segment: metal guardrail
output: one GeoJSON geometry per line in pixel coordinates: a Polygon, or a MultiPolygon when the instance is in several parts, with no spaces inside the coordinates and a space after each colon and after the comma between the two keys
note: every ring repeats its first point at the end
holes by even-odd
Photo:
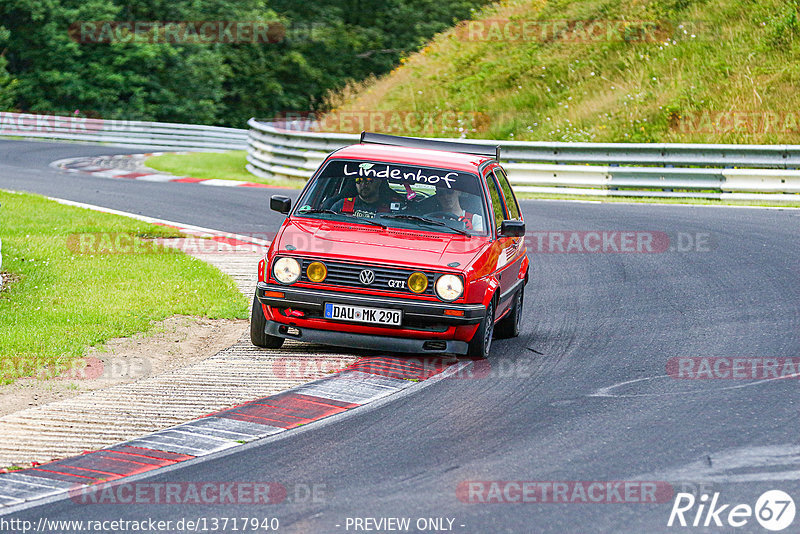
{"type": "MultiPolygon", "coordinates": [[[[738,145],[583,143],[489,141],[501,146],[501,156],[511,182],[519,192],[604,196],[624,196],[789,201],[800,201],[800,159],[800,145],[738,145]]],[[[251,118],[248,142],[247,168],[252,174],[264,178],[308,179],[329,152],[360,140],[357,134],[322,133],[304,130],[308,123],[299,123],[296,130],[290,122],[280,127],[251,118]]],[[[486,144],[486,140],[458,139],[462,142],[486,144]]]]}
{"type": "Polygon", "coordinates": [[[100,119],[2,112],[0,116],[0,136],[6,136],[104,143],[120,147],[168,150],[243,150],[247,148],[248,130],[242,129],[188,124],[100,119]]]}

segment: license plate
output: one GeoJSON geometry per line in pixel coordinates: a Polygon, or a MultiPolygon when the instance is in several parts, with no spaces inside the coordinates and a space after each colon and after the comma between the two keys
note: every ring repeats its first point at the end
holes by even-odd
{"type": "Polygon", "coordinates": [[[324,316],[328,319],[378,324],[396,326],[401,324],[402,314],[401,310],[376,308],[328,303],[326,303],[324,316]]]}

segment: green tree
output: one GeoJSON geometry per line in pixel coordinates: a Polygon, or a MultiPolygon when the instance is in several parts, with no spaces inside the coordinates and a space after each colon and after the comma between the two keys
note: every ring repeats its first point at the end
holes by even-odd
{"type": "Polygon", "coordinates": [[[4,56],[5,52],[5,46],[11,33],[4,27],[0,25],[0,110],[11,110],[16,102],[17,96],[16,96],[18,81],[10,75],[6,68],[8,62],[4,56]]]}
{"type": "Polygon", "coordinates": [[[378,5],[357,0],[324,0],[317,2],[290,0],[95,0],[0,0],[0,18],[5,26],[0,36],[0,106],[29,112],[69,114],[78,109],[86,115],[110,118],[217,124],[243,127],[250,116],[268,117],[280,111],[316,109],[326,93],[351,81],[390,71],[404,54],[420,46],[424,41],[487,0],[394,0],[378,5]],[[135,40],[100,43],[81,38],[80,24],[87,21],[239,21],[280,23],[286,30],[285,39],[267,43],[183,43],[135,40]]]}

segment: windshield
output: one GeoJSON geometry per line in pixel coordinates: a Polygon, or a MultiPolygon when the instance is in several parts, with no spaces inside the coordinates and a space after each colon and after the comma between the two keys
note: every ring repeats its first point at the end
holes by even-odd
{"type": "Polygon", "coordinates": [[[357,160],[330,160],[299,200],[293,216],[321,218],[379,224],[383,226],[422,229],[429,231],[475,235],[486,235],[486,217],[479,179],[475,174],[444,169],[392,163],[357,160]]]}

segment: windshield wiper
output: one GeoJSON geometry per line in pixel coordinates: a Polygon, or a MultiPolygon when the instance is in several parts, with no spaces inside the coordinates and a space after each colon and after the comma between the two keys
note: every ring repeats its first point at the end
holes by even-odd
{"type": "Polygon", "coordinates": [[[327,213],[331,214],[340,215],[340,213],[335,211],[331,209],[324,208],[304,209],[301,208],[297,213],[302,215],[309,214],[327,213]]]}
{"type": "Polygon", "coordinates": [[[334,210],[326,208],[315,208],[311,209],[298,210],[297,214],[301,215],[326,213],[327,214],[332,214],[345,217],[349,219],[354,219],[360,223],[370,224],[386,230],[386,225],[368,218],[357,217],[349,214],[338,212],[334,210]]]}
{"type": "Polygon", "coordinates": [[[427,217],[409,214],[388,214],[386,215],[381,215],[382,217],[396,219],[402,219],[415,220],[439,226],[443,226],[465,236],[471,236],[473,235],[464,230],[453,227],[443,221],[432,219],[427,217]]]}
{"type": "Polygon", "coordinates": [[[381,228],[386,230],[387,226],[379,222],[369,218],[363,217],[357,217],[353,215],[347,214],[338,213],[338,215],[342,215],[347,217],[348,219],[352,219],[359,223],[363,223],[370,224],[381,228]]]}

